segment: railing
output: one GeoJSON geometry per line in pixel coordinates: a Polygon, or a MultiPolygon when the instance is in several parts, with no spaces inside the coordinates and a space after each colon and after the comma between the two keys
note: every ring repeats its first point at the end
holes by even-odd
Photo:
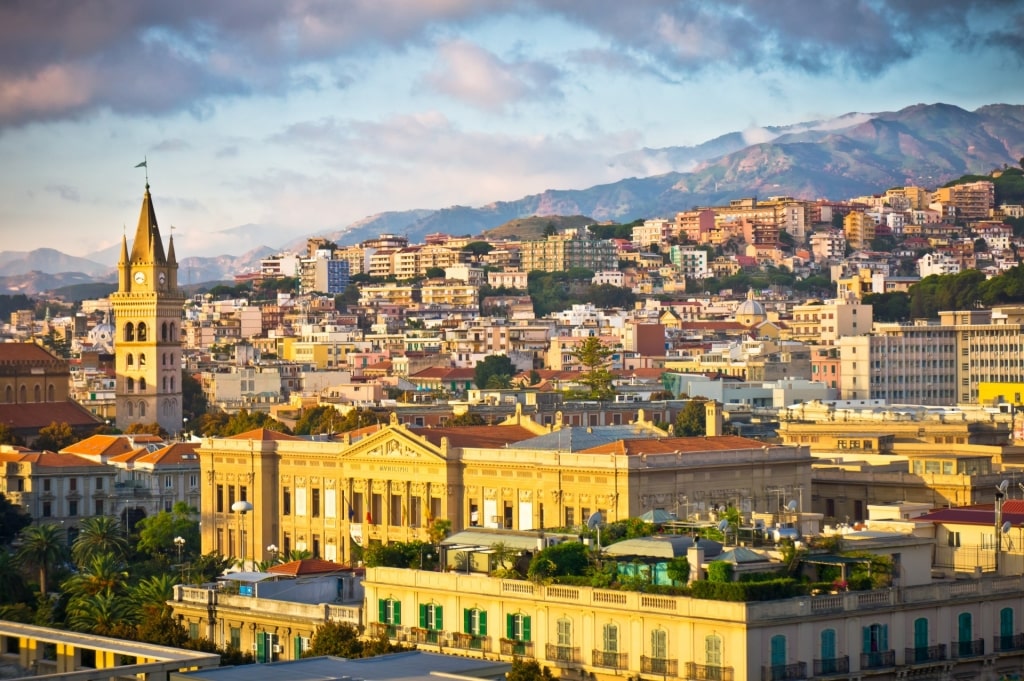
{"type": "Polygon", "coordinates": [[[734,681],[733,667],[725,667],[709,665],[704,665],[688,662],[685,666],[684,677],[690,681],[734,681]]]}
{"type": "Polygon", "coordinates": [[[860,665],[861,669],[875,669],[893,667],[895,666],[895,650],[888,650],[866,653],[862,653],[860,659],[860,665]]]}
{"type": "Polygon", "coordinates": [[[849,656],[839,656],[841,657],[818,659],[813,660],[814,676],[823,676],[843,674],[849,673],[850,664],[849,663],[849,656]]]}
{"type": "Polygon", "coordinates": [[[373,622],[369,624],[370,635],[373,637],[385,636],[391,640],[397,640],[402,629],[402,627],[398,625],[393,625],[382,622],[373,622]]]}
{"type": "Polygon", "coordinates": [[[415,627],[410,630],[411,638],[414,643],[423,644],[437,645],[443,632],[437,630],[415,627]]]}
{"type": "Polygon", "coordinates": [[[942,661],[946,659],[946,647],[944,643],[939,645],[919,647],[909,647],[905,649],[905,664],[918,664],[942,661]]]}
{"type": "Polygon", "coordinates": [[[533,648],[534,644],[532,642],[509,639],[501,639],[500,646],[500,650],[501,654],[505,655],[533,657],[533,648]]]}
{"type": "Polygon", "coordinates": [[[959,641],[952,642],[950,647],[952,658],[957,659],[983,656],[985,652],[984,639],[975,639],[977,640],[959,641]]]}
{"type": "Polygon", "coordinates": [[[762,667],[762,681],[792,681],[806,679],[806,663],[801,662],[782,665],[770,665],[762,667]]]}
{"type": "Polygon", "coordinates": [[[1009,635],[1005,636],[999,635],[993,637],[993,648],[995,652],[1004,652],[1024,650],[1024,633],[1009,635]]]}
{"type": "Polygon", "coordinates": [[[641,658],[641,672],[643,673],[676,677],[678,674],[678,662],[676,659],[654,658],[643,656],[641,658]]]}
{"type": "Polygon", "coordinates": [[[616,669],[625,669],[628,665],[628,654],[615,652],[596,650],[592,650],[592,666],[616,669]]]}
{"type": "Polygon", "coordinates": [[[545,654],[546,659],[557,663],[574,664],[581,664],[581,651],[579,647],[566,646],[554,644],[547,644],[545,654]]]}
{"type": "Polygon", "coordinates": [[[457,649],[482,651],[490,649],[490,637],[464,633],[453,633],[451,637],[450,646],[457,649]]]}

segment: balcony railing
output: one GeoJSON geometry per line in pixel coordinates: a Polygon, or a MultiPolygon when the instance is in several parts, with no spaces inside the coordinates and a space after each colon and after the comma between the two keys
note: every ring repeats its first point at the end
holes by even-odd
{"type": "Polygon", "coordinates": [[[628,664],[628,653],[622,653],[597,650],[593,650],[592,659],[592,666],[616,669],[625,669],[628,664]]]}
{"type": "Polygon", "coordinates": [[[849,656],[840,656],[840,657],[820,659],[815,659],[813,662],[815,676],[823,676],[845,674],[849,673],[850,664],[849,663],[849,656]]]}
{"type": "Polygon", "coordinates": [[[451,647],[464,650],[480,650],[478,651],[490,650],[490,637],[463,633],[453,633],[451,640],[451,647]]]}
{"type": "Polygon", "coordinates": [[[999,635],[993,637],[993,648],[995,652],[1004,652],[1024,650],[1024,633],[1003,636],[999,635]]]}
{"type": "Polygon", "coordinates": [[[426,644],[437,645],[443,632],[436,630],[418,627],[413,627],[410,632],[412,642],[419,644],[426,644]]]}
{"type": "Polygon", "coordinates": [[[678,662],[676,659],[654,658],[643,656],[641,658],[641,673],[675,677],[678,676],[678,662]]]}
{"type": "Polygon", "coordinates": [[[795,663],[782,665],[770,665],[762,667],[762,681],[793,681],[802,680],[807,678],[806,667],[806,662],[799,662],[795,663]]]}
{"type": "Polygon", "coordinates": [[[501,639],[500,652],[505,655],[533,657],[533,642],[522,641],[511,639],[501,639]]]}
{"type": "Polygon", "coordinates": [[[861,653],[860,664],[861,669],[875,669],[893,667],[895,666],[895,650],[888,650],[866,653],[861,653]]]}
{"type": "Polygon", "coordinates": [[[569,664],[580,664],[582,659],[580,647],[576,647],[552,644],[547,644],[545,656],[547,660],[558,663],[569,664]]]}
{"type": "Polygon", "coordinates": [[[905,660],[906,664],[918,664],[931,663],[945,660],[947,656],[945,643],[939,645],[919,647],[911,647],[905,649],[905,660]]]}
{"type": "Polygon", "coordinates": [[[985,652],[984,639],[975,639],[977,640],[959,641],[952,642],[950,648],[953,659],[959,659],[983,656],[985,652]]]}
{"type": "Polygon", "coordinates": [[[685,666],[684,677],[690,681],[734,681],[733,667],[727,667],[697,664],[689,661],[685,666]]]}

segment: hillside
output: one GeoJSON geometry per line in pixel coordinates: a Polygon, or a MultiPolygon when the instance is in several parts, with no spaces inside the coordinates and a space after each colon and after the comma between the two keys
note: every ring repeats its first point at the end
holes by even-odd
{"type": "Polygon", "coordinates": [[[543,238],[547,225],[553,225],[556,230],[560,232],[567,229],[583,227],[594,223],[594,219],[584,216],[556,216],[519,218],[485,231],[482,236],[491,239],[519,239],[530,240],[543,238]]]}

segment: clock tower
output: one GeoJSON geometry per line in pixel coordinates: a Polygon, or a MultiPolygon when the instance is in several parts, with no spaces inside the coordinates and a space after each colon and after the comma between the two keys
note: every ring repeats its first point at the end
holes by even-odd
{"type": "Polygon", "coordinates": [[[182,357],[181,324],[185,295],[178,289],[176,261],[172,234],[165,254],[147,181],[135,236],[129,253],[127,238],[123,238],[118,270],[118,290],[110,296],[115,319],[116,388],[116,426],[123,430],[134,423],[149,424],[156,422],[172,436],[182,430],[182,357]]]}

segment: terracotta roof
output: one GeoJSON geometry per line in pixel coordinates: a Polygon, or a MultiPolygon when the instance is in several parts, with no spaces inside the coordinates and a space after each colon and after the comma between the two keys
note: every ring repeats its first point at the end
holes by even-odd
{"type": "Polygon", "coordinates": [[[47,426],[54,422],[67,424],[72,427],[81,426],[98,426],[101,422],[95,416],[75,402],[69,400],[64,402],[49,402],[18,404],[6,404],[0,405],[0,422],[13,429],[40,428],[47,426]]]}
{"type": "Polygon", "coordinates": [[[61,449],[62,453],[76,454],[88,456],[115,456],[136,450],[127,436],[117,435],[94,435],[61,449]]]}
{"type": "Polygon", "coordinates": [[[711,437],[702,436],[696,437],[678,437],[623,439],[583,450],[582,453],[602,453],[631,456],[637,456],[641,454],[682,453],[682,454],[713,451],[722,451],[744,449],[750,450],[755,449],[759,450],[766,445],[761,441],[737,436],[726,435],[711,437]]]}
{"type": "Polygon", "coordinates": [[[440,446],[441,438],[448,438],[449,447],[472,447],[489,448],[502,447],[509,443],[518,442],[536,437],[536,434],[520,426],[514,425],[507,426],[462,426],[422,428],[410,428],[410,431],[426,439],[436,446],[440,446]]]}
{"type": "Polygon", "coordinates": [[[317,558],[307,558],[269,567],[266,571],[274,574],[296,576],[331,573],[350,569],[347,566],[317,558]]]}
{"type": "Polygon", "coordinates": [[[33,342],[16,342],[14,343],[0,343],[0,364],[19,362],[23,362],[36,363],[40,362],[45,363],[62,362],[60,359],[53,355],[41,346],[33,342]]]}
{"type": "Polygon", "coordinates": [[[197,452],[200,444],[191,442],[175,442],[152,452],[145,450],[134,460],[138,463],[165,466],[180,465],[199,466],[197,452]]]}
{"type": "Polygon", "coordinates": [[[32,463],[38,466],[46,468],[89,467],[108,469],[105,465],[79,456],[68,454],[63,454],[47,451],[37,452],[30,451],[26,452],[0,452],[0,461],[32,463]]]}
{"type": "MultiPolygon", "coordinates": [[[[968,507],[946,508],[939,509],[913,519],[917,522],[948,523],[970,525],[980,525],[992,528],[995,522],[995,509],[993,504],[983,504],[968,507]]],[[[1013,526],[1018,526],[1024,523],[1024,502],[1013,500],[1008,500],[1003,504],[1002,518],[1004,522],[1010,522],[1013,526]]]]}
{"type": "Polygon", "coordinates": [[[261,441],[282,441],[301,440],[301,438],[284,433],[263,428],[260,428],[230,436],[224,439],[254,440],[261,441]]]}

